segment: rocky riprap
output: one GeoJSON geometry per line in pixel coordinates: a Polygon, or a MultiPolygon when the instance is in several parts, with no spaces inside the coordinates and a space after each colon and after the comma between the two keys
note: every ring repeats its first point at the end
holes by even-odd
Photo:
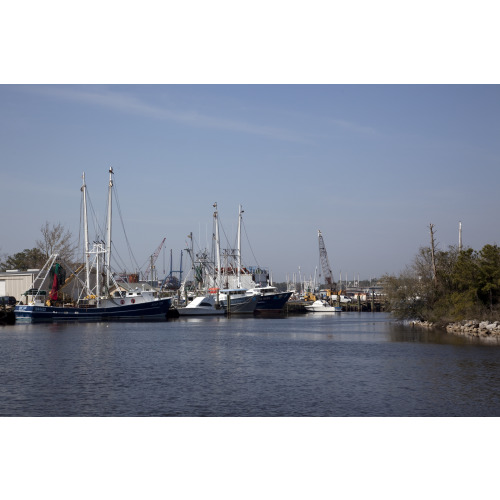
{"type": "MultiPolygon", "coordinates": [[[[475,339],[480,342],[489,344],[493,343],[500,344],[500,321],[496,321],[492,322],[488,321],[470,320],[463,320],[465,321],[456,322],[447,324],[445,328],[447,333],[458,336],[471,339],[475,339]]],[[[444,326],[427,321],[411,320],[404,323],[410,326],[431,329],[436,328],[440,329],[444,326]]]]}
{"type": "Polygon", "coordinates": [[[460,322],[451,323],[446,326],[446,331],[451,334],[488,339],[500,343],[500,321],[491,322],[487,321],[469,320],[465,320],[460,322]]]}
{"type": "Polygon", "coordinates": [[[415,327],[415,326],[425,328],[434,328],[436,325],[434,323],[427,321],[413,320],[409,320],[409,321],[404,322],[410,326],[415,327]]]}

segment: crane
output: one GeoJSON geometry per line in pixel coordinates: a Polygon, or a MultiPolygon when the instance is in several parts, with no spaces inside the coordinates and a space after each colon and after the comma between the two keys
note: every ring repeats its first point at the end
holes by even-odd
{"type": "Polygon", "coordinates": [[[150,271],[154,268],[154,265],[163,246],[166,239],[164,237],[162,241],[154,253],[151,257],[150,267],[148,267],[144,273],[144,280],[146,281],[148,280],[150,271]]]}
{"type": "Polygon", "coordinates": [[[322,234],[320,230],[318,230],[319,250],[319,255],[324,279],[326,284],[330,286],[330,292],[336,287],[336,283],[334,282],[333,275],[329,262],[327,253],[322,234]]]}

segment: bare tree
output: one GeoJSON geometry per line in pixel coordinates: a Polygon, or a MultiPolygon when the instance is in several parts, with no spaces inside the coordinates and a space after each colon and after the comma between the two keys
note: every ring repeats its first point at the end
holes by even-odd
{"type": "Polygon", "coordinates": [[[432,263],[433,277],[434,285],[437,286],[437,272],[436,268],[435,251],[434,230],[434,226],[431,222],[430,226],[431,246],[431,257],[432,263]]]}
{"type": "Polygon", "coordinates": [[[72,240],[72,234],[61,225],[61,223],[49,225],[48,221],[41,227],[42,239],[36,241],[37,247],[45,256],[47,258],[54,253],[58,253],[62,258],[68,262],[72,262],[76,247],[72,240]]]}

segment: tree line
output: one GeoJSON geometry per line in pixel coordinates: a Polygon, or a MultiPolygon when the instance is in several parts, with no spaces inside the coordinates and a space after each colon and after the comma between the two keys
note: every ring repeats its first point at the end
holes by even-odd
{"type": "Polygon", "coordinates": [[[24,250],[11,255],[6,255],[0,258],[0,270],[5,271],[9,269],[16,269],[22,271],[29,269],[41,269],[48,259],[54,253],[58,253],[62,259],[69,263],[73,263],[75,254],[76,246],[73,242],[72,234],[60,224],[50,224],[46,222],[40,228],[41,235],[40,239],[36,240],[34,248],[24,250]]]}
{"type": "Polygon", "coordinates": [[[429,247],[422,247],[414,259],[413,263],[397,276],[384,276],[384,288],[389,304],[389,308],[398,319],[416,319],[443,324],[467,319],[494,320],[500,317],[500,248],[496,245],[486,244],[479,252],[471,248],[461,249],[451,246],[445,251],[436,250],[433,244],[429,247]]]}

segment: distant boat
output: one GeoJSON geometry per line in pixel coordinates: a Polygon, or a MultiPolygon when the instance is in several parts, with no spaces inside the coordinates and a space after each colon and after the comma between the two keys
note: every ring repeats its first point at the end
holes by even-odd
{"type": "Polygon", "coordinates": [[[52,255],[39,273],[30,290],[26,292],[27,304],[15,306],[15,320],[19,322],[88,321],[134,320],[166,320],[171,302],[171,298],[160,298],[157,291],[136,289],[123,291],[115,291],[112,295],[108,292],[113,285],[119,288],[110,269],[111,229],[111,195],[113,183],[113,171],[110,167],[108,207],[107,242],[94,242],[91,250],[88,244],[88,231],[85,175],[83,175],[83,214],[85,238],[85,264],[74,272],[70,270],[71,276],[66,280],[66,266],[57,253],[52,255]],[[61,287],[73,279],[78,284],[80,293],[75,300],[65,304],[65,297],[61,296],[61,287]],[[47,290],[41,290],[45,283],[51,289],[47,295],[47,290]],[[94,286],[91,285],[91,276],[95,278],[94,286]],[[80,274],[84,274],[85,280],[80,278],[80,274]]]}
{"type": "MultiPolygon", "coordinates": [[[[242,266],[241,259],[241,233],[242,217],[243,211],[240,204],[238,218],[237,247],[234,262],[221,268],[224,272],[221,278],[220,271],[217,282],[224,281],[226,289],[230,289],[232,294],[231,305],[231,311],[236,312],[235,304],[235,300],[242,301],[239,297],[244,295],[248,297],[256,296],[258,300],[253,312],[250,306],[244,312],[252,312],[258,313],[269,312],[280,312],[292,294],[292,292],[278,292],[277,288],[269,284],[269,272],[263,268],[249,268],[242,266]]],[[[217,250],[219,249],[218,242],[218,226],[216,226],[216,232],[217,250]]],[[[217,256],[218,269],[220,269],[220,256],[217,256]]],[[[216,223],[218,224],[217,212],[214,214],[216,223]]]]}
{"type": "MultiPolygon", "coordinates": [[[[191,241],[191,246],[188,250],[192,260],[193,278],[194,287],[200,295],[218,294],[218,300],[222,307],[230,314],[250,314],[267,311],[281,311],[293,292],[278,292],[276,287],[269,285],[269,272],[263,268],[244,267],[241,262],[241,231],[243,210],[240,204],[238,218],[237,248],[225,249],[224,254],[224,265],[221,258],[217,203],[214,203],[214,251],[210,257],[207,250],[199,252],[195,254],[193,244],[192,233],[188,236],[191,241]]],[[[186,279],[184,285],[188,284],[186,279]]]]}
{"type": "Polygon", "coordinates": [[[234,289],[223,289],[219,290],[219,298],[221,306],[225,309],[228,314],[253,314],[257,306],[260,296],[259,294],[254,294],[245,289],[239,288],[234,289]]]}
{"type": "Polygon", "coordinates": [[[178,312],[180,316],[203,316],[224,315],[226,311],[221,307],[217,308],[215,300],[212,295],[206,295],[204,296],[199,296],[193,299],[187,306],[182,308],[178,308],[178,312]]]}
{"type": "Polygon", "coordinates": [[[264,286],[257,286],[249,290],[249,291],[260,294],[260,296],[256,308],[256,313],[271,312],[280,312],[291,297],[292,293],[291,291],[285,292],[278,292],[277,288],[270,285],[264,286]]]}
{"type": "Polygon", "coordinates": [[[324,300],[317,300],[310,305],[306,305],[305,307],[307,311],[317,313],[315,312],[330,313],[337,313],[342,311],[342,308],[339,306],[332,306],[324,300]]]}

